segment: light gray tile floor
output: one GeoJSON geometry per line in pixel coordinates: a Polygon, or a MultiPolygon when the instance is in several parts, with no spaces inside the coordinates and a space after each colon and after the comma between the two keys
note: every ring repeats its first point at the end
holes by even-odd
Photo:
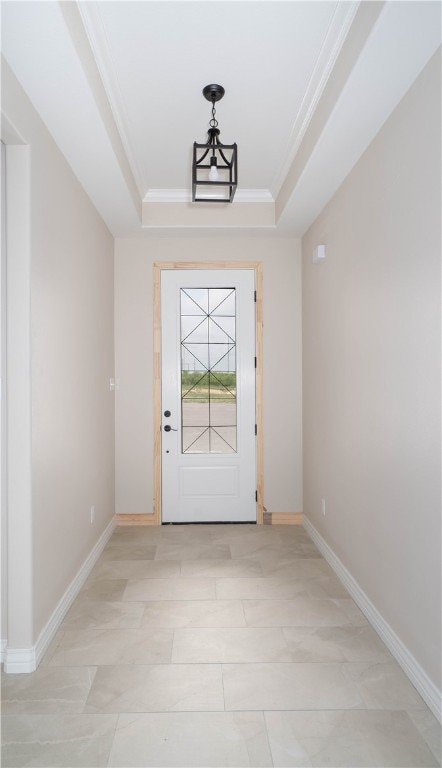
{"type": "Polygon", "coordinates": [[[30,675],[2,675],[3,712],[2,767],[16,766],[146,768],[300,766],[415,768],[440,765],[441,727],[302,528],[295,526],[205,525],[118,528],[71,608],[37,671],[30,675]]]}

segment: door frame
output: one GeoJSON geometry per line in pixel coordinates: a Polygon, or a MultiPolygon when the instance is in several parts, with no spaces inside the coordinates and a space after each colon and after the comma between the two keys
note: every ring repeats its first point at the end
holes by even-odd
{"type": "Polygon", "coordinates": [[[263,370],[263,346],[262,342],[263,332],[262,309],[262,262],[154,262],[153,268],[154,306],[153,338],[154,356],[154,507],[154,525],[161,525],[162,517],[161,482],[162,478],[161,451],[161,428],[162,420],[161,397],[161,271],[166,270],[225,270],[246,269],[255,271],[256,307],[256,403],[256,421],[257,425],[256,448],[257,496],[257,524],[263,524],[263,432],[262,428],[263,420],[262,376],[263,370]]]}

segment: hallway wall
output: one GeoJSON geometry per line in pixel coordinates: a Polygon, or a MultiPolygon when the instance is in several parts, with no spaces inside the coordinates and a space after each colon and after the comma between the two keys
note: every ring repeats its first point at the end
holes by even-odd
{"type": "Polygon", "coordinates": [[[264,367],[263,375],[264,475],[264,506],[271,512],[302,512],[302,463],[301,362],[301,302],[300,241],[294,239],[230,236],[170,237],[154,236],[142,239],[117,239],[115,253],[115,321],[116,375],[119,380],[119,390],[116,394],[116,512],[121,513],[151,513],[153,509],[153,262],[224,261],[234,262],[261,261],[263,265],[264,367]]]}
{"type": "Polygon", "coordinates": [[[336,194],[306,234],[303,243],[304,513],[415,659],[436,688],[440,689],[441,637],[441,487],[440,415],[441,391],[440,287],[441,283],[440,199],[440,55],[436,55],[418,78],[336,194]],[[319,244],[326,244],[327,254],[324,263],[312,264],[312,250],[319,244]],[[326,515],[322,514],[322,498],[325,502],[326,515]]]}
{"type": "MultiPolygon", "coordinates": [[[[32,601],[34,644],[60,600],[114,515],[114,401],[109,389],[109,377],[113,375],[113,238],[7,65],[2,63],[2,111],[30,149],[30,187],[28,191],[30,204],[30,284],[31,326],[29,330],[32,358],[27,362],[31,380],[32,444],[22,446],[22,452],[32,451],[31,523],[32,533],[32,601]],[[95,522],[90,521],[91,505],[95,505],[95,522]]],[[[10,611],[24,611],[24,605],[10,605],[10,611]]],[[[9,516],[18,512],[10,508],[9,516]]],[[[27,297],[24,292],[21,299],[24,303],[27,297]]],[[[13,640],[20,645],[20,637],[13,640]]]]}

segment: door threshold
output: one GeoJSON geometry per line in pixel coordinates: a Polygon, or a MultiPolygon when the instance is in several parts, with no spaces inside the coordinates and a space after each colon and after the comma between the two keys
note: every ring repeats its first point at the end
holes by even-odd
{"type": "Polygon", "coordinates": [[[161,525],[164,526],[183,526],[187,525],[191,526],[202,525],[255,525],[258,523],[255,521],[208,521],[198,522],[186,521],[184,522],[162,522],[161,525]]]}

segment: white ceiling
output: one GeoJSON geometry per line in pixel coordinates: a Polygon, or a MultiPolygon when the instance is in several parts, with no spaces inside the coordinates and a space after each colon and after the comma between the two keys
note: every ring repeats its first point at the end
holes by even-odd
{"type": "Polygon", "coordinates": [[[2,2],[2,53],[115,237],[173,230],[194,232],[198,229],[265,231],[301,236],[333,194],[441,42],[440,2],[364,2],[276,0],[152,0],[100,2],[2,2]],[[238,144],[239,187],[233,205],[189,203],[192,142],[205,142],[211,106],[202,96],[202,88],[213,81],[224,86],[227,95],[216,105],[222,142],[238,144]]]}

